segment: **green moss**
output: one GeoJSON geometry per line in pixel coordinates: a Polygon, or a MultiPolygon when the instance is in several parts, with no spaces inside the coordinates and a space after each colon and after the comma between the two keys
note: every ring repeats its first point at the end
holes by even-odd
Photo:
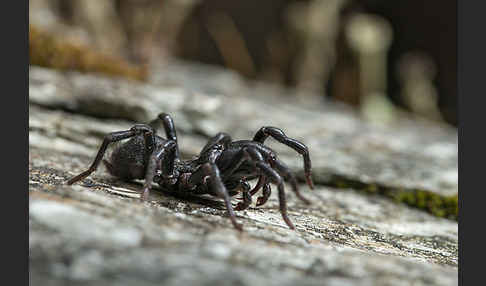
{"type": "Polygon", "coordinates": [[[342,181],[337,181],[336,184],[337,187],[340,188],[348,188],[349,186],[346,182],[342,181]]]}
{"type": "Polygon", "coordinates": [[[367,187],[367,192],[372,193],[377,193],[378,191],[378,186],[375,184],[369,184],[367,187]]]}
{"type": "Polygon", "coordinates": [[[410,190],[402,190],[398,191],[396,190],[390,189],[389,193],[393,195],[395,199],[399,202],[405,203],[408,205],[423,209],[439,217],[444,217],[453,219],[457,220],[458,212],[458,207],[457,194],[450,196],[445,196],[432,192],[425,190],[414,189],[410,190]]]}
{"type": "Polygon", "coordinates": [[[123,60],[96,52],[87,47],[82,46],[71,43],[43,31],[32,25],[29,25],[29,60],[31,65],[36,65],[64,70],[77,70],[83,72],[98,72],[110,75],[121,76],[138,80],[145,80],[147,76],[147,69],[143,66],[135,66],[123,60]]]}
{"type": "Polygon", "coordinates": [[[364,183],[360,181],[342,176],[334,175],[329,179],[320,180],[320,178],[314,177],[314,183],[339,188],[349,188],[371,194],[378,194],[389,198],[398,203],[403,203],[408,205],[428,212],[436,216],[450,219],[457,220],[458,216],[458,195],[446,196],[430,191],[419,189],[411,189],[387,186],[375,183],[364,183]]]}

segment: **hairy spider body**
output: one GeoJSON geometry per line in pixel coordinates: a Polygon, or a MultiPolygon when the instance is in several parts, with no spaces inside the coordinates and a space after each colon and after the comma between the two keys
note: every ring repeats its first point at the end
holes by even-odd
{"type": "Polygon", "coordinates": [[[275,127],[261,127],[252,140],[243,140],[233,141],[227,133],[219,133],[209,140],[202,150],[199,155],[189,160],[184,160],[180,158],[175,127],[172,118],[167,114],[162,113],[154,120],[148,124],[136,124],[130,130],[113,132],[106,135],[97,155],[89,169],[70,179],[67,183],[72,184],[87,177],[96,170],[101,161],[105,164],[110,174],[123,180],[144,179],[144,184],[141,196],[142,200],[147,200],[153,182],[166,189],[197,194],[209,194],[223,199],[233,224],[239,231],[243,228],[236,221],[234,210],[243,210],[249,207],[252,201],[252,197],[262,188],[262,194],[257,199],[256,206],[264,205],[271,194],[271,184],[277,185],[280,209],[283,219],[290,228],[295,228],[288,217],[283,181],[289,182],[293,191],[304,203],[311,203],[300,194],[295,176],[282,161],[278,159],[274,151],[263,143],[270,136],[293,149],[303,156],[304,162],[304,170],[308,185],[313,188],[311,177],[311,163],[307,147],[302,143],[285,135],[283,131],[275,127]],[[115,148],[108,161],[102,159],[109,144],[120,141],[125,139],[129,139],[115,148]],[[242,193],[241,201],[233,208],[229,197],[242,193]],[[156,135],[156,129],[162,122],[167,139],[156,135]],[[259,179],[253,190],[248,181],[259,179]]]}

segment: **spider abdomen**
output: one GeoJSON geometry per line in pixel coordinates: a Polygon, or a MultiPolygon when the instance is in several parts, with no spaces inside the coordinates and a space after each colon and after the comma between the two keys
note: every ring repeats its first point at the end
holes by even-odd
{"type": "Polygon", "coordinates": [[[146,160],[144,138],[141,136],[135,136],[114,149],[108,162],[112,166],[107,166],[111,174],[117,177],[129,180],[134,179],[143,179],[145,174],[146,160]]]}

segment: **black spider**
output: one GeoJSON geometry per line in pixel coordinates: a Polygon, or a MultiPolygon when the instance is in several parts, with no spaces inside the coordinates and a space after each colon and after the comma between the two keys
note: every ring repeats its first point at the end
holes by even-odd
{"type": "Polygon", "coordinates": [[[209,140],[198,156],[189,160],[182,160],[179,156],[179,152],[175,128],[171,117],[167,114],[162,113],[154,120],[148,124],[137,124],[127,131],[112,132],[106,135],[94,161],[89,169],[70,179],[67,183],[72,184],[87,177],[96,170],[102,160],[112,175],[125,180],[140,179],[145,179],[141,200],[147,200],[153,181],[165,188],[175,191],[185,191],[197,194],[208,194],[217,196],[223,199],[234,227],[242,231],[241,225],[236,222],[235,215],[230,201],[230,197],[242,192],[242,201],[236,205],[235,210],[244,210],[251,204],[253,195],[262,187],[262,194],[257,200],[256,206],[265,204],[271,193],[270,183],[277,185],[280,205],[280,211],[286,224],[293,230],[294,226],[288,217],[283,181],[287,181],[291,184],[293,192],[307,204],[311,203],[299,193],[296,177],[291,173],[286,165],[278,159],[274,151],[262,144],[270,136],[293,149],[303,156],[305,174],[308,185],[313,188],[311,177],[311,162],[307,147],[297,140],[287,137],[281,129],[273,127],[263,127],[257,132],[252,140],[243,140],[233,141],[229,135],[224,133],[219,133],[209,140]],[[102,159],[110,143],[116,142],[128,138],[132,138],[113,150],[109,161],[102,159]],[[167,139],[158,136],[155,131],[161,120],[163,124],[167,139]],[[258,182],[252,190],[248,181],[258,178],[258,182]]]}

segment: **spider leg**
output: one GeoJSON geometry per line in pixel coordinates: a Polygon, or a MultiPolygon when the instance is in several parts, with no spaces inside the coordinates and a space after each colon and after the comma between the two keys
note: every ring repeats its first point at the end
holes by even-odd
{"type": "Polygon", "coordinates": [[[250,189],[251,187],[247,182],[241,181],[240,180],[240,185],[243,189],[242,194],[243,198],[243,202],[238,202],[238,203],[234,209],[238,211],[247,209],[251,204],[252,200],[250,193],[250,189]]]}
{"type": "Polygon", "coordinates": [[[222,152],[231,141],[231,137],[227,134],[223,133],[219,133],[211,138],[207,143],[202,150],[199,155],[198,162],[202,164],[206,162],[215,162],[216,160],[222,152]]]}
{"type": "Polygon", "coordinates": [[[257,193],[260,188],[262,188],[266,182],[264,181],[266,181],[266,177],[262,175],[261,176],[260,174],[259,179],[257,183],[254,188],[250,191],[250,193],[252,196],[257,193]]]}
{"type": "Polygon", "coordinates": [[[199,153],[201,154],[205,153],[212,149],[213,146],[217,144],[221,144],[225,147],[232,141],[231,136],[225,133],[221,132],[211,138],[203,148],[201,152],[199,153]]]}
{"type": "Polygon", "coordinates": [[[179,152],[178,144],[175,126],[171,117],[171,116],[165,113],[160,113],[157,118],[149,123],[150,126],[155,130],[157,127],[160,121],[162,121],[166,136],[168,140],[172,140],[177,144],[175,154],[176,158],[179,158],[180,153],[179,152]]]}
{"type": "Polygon", "coordinates": [[[250,191],[250,195],[252,196],[257,193],[259,189],[263,187],[262,194],[263,195],[257,198],[256,206],[260,206],[266,203],[271,194],[271,187],[266,176],[262,175],[260,175],[257,183],[254,188],[250,191]]]}
{"type": "Polygon", "coordinates": [[[275,158],[271,159],[271,165],[276,169],[279,174],[283,176],[286,181],[290,182],[293,191],[299,199],[300,199],[307,204],[310,204],[311,202],[303,196],[301,194],[298,188],[298,186],[297,181],[295,176],[283,162],[275,158]]]}
{"type": "Polygon", "coordinates": [[[143,201],[147,200],[150,192],[152,183],[154,179],[158,167],[159,165],[161,170],[164,177],[169,178],[173,175],[174,169],[174,161],[176,157],[177,147],[177,142],[170,140],[159,146],[151,153],[148,161],[146,170],[145,175],[145,180],[141,198],[143,201]]]}
{"type": "MultiPolygon", "coordinates": [[[[263,157],[256,149],[252,148],[247,148],[248,151],[255,163],[256,167],[262,171],[267,178],[271,179],[273,183],[277,185],[279,198],[279,208],[283,218],[285,222],[291,229],[295,229],[294,225],[289,218],[287,212],[287,206],[284,188],[283,180],[277,171],[272,168],[269,164],[264,161],[263,157]]],[[[268,196],[271,194],[267,193],[265,194],[268,196]]]]}
{"type": "Polygon", "coordinates": [[[267,164],[262,162],[257,162],[256,164],[259,169],[263,172],[277,185],[279,198],[279,208],[283,218],[285,222],[291,229],[295,229],[294,225],[293,224],[290,220],[287,213],[287,206],[284,188],[283,181],[282,177],[274,170],[267,164]]]}
{"type": "Polygon", "coordinates": [[[235,228],[242,231],[242,226],[237,223],[235,214],[231,204],[230,197],[226,188],[223,183],[219,170],[215,163],[205,163],[189,177],[189,184],[194,185],[204,182],[205,177],[209,176],[210,187],[213,192],[224,200],[227,209],[232,223],[235,228]]]}
{"type": "Polygon", "coordinates": [[[263,195],[257,198],[256,206],[260,206],[264,205],[267,201],[271,194],[271,187],[269,183],[265,183],[263,186],[262,194],[263,195]]]}
{"type": "Polygon", "coordinates": [[[142,124],[137,124],[130,129],[125,131],[121,131],[115,132],[110,133],[105,136],[102,144],[93,162],[89,168],[85,171],[78,175],[70,179],[66,184],[70,185],[85,178],[95,171],[99,165],[106,151],[109,144],[115,142],[135,136],[141,134],[145,134],[146,145],[148,149],[152,149],[154,143],[153,134],[153,130],[150,126],[142,124]]]}
{"type": "Polygon", "coordinates": [[[263,127],[254,135],[253,141],[259,142],[263,144],[266,139],[270,136],[281,143],[286,145],[293,149],[297,152],[303,156],[304,164],[304,170],[307,183],[312,190],[314,187],[311,175],[311,162],[309,154],[308,149],[303,143],[294,139],[287,137],[284,132],[280,129],[275,127],[263,127]]]}

